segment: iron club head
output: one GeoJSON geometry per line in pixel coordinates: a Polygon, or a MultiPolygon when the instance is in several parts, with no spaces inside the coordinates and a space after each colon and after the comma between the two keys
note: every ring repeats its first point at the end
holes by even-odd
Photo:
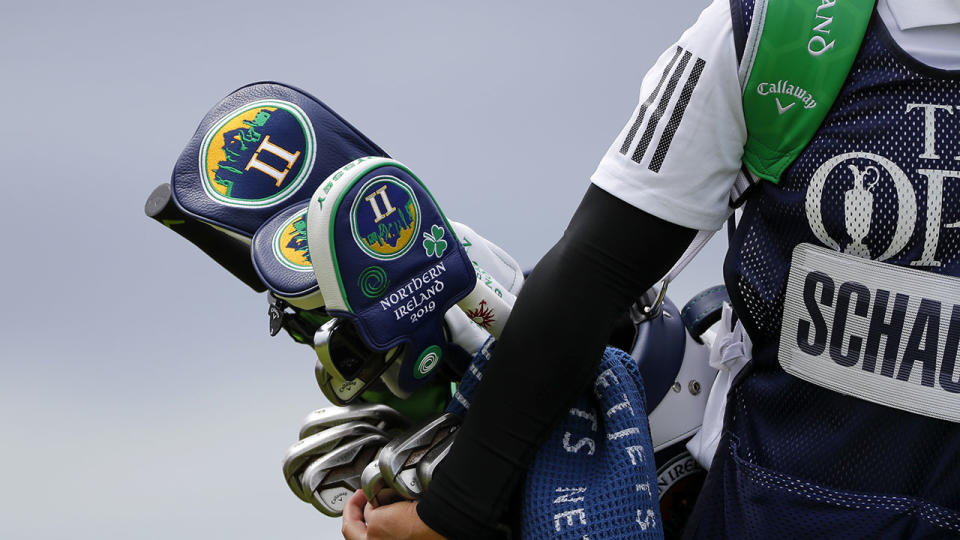
{"type": "Polygon", "coordinates": [[[298,497],[305,501],[309,502],[308,498],[303,492],[299,480],[299,474],[311,459],[321,456],[331,451],[340,444],[366,435],[375,434],[386,437],[386,433],[372,425],[365,422],[351,422],[344,424],[338,425],[314,434],[293,444],[287,451],[283,461],[283,471],[284,477],[290,488],[298,497]]]}
{"type": "Polygon", "coordinates": [[[428,450],[423,456],[416,467],[418,477],[423,491],[427,490],[437,467],[443,460],[449,452],[456,438],[457,432],[453,432],[449,436],[438,443],[428,450]]]}
{"type": "Polygon", "coordinates": [[[361,486],[364,493],[370,503],[373,507],[378,507],[404,500],[393,488],[389,487],[383,479],[378,460],[376,458],[364,468],[361,474],[361,486]]]}
{"type": "Polygon", "coordinates": [[[318,358],[315,369],[315,374],[317,383],[325,397],[332,403],[339,406],[343,406],[348,404],[360,396],[365,387],[360,381],[345,381],[328,373],[318,358]]]}
{"type": "Polygon", "coordinates": [[[409,430],[386,445],[380,452],[378,458],[380,469],[385,482],[402,496],[409,499],[417,499],[423,491],[417,473],[417,466],[424,455],[432,448],[450,436],[458,429],[461,422],[460,417],[451,413],[445,413],[437,417],[409,430]]]}
{"type": "Polygon", "coordinates": [[[334,318],[322,326],[314,335],[314,348],[318,358],[316,371],[318,382],[327,397],[335,404],[342,405],[352,402],[365,390],[378,384],[380,376],[387,369],[401,358],[403,353],[403,347],[396,347],[387,351],[376,351],[368,347],[354,325],[347,320],[334,318]],[[321,381],[321,372],[325,374],[321,381]]]}
{"type": "Polygon", "coordinates": [[[361,487],[361,474],[366,466],[374,460],[379,449],[388,442],[387,437],[377,434],[370,434],[343,444],[312,462],[304,471],[300,477],[300,483],[311,504],[324,514],[335,517],[340,516],[347,500],[353,492],[361,487]]]}
{"type": "Polygon", "coordinates": [[[411,422],[390,406],[377,403],[354,403],[348,405],[322,408],[311,412],[304,421],[298,437],[302,439],[334,426],[355,421],[365,422],[385,431],[397,428],[407,428],[411,422]]]}

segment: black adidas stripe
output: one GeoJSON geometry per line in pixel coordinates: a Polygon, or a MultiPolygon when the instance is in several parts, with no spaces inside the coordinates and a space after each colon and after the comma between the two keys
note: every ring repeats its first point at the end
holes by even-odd
{"type": "Polygon", "coordinates": [[[653,172],[658,173],[669,149],[674,136],[678,128],[691,97],[705,66],[705,61],[698,57],[687,80],[682,90],[678,101],[664,130],[653,157],[648,168],[653,172]]]}
{"type": "Polygon", "coordinates": [[[680,77],[684,71],[692,55],[689,51],[684,51],[683,55],[676,69],[671,77],[665,90],[655,110],[651,115],[646,128],[637,147],[632,156],[632,160],[638,163],[641,161],[653,137],[654,133],[661,118],[666,109],[679,81],[680,77]]]}
{"type": "Polygon", "coordinates": [[[656,97],[659,93],[662,86],[677,59],[682,51],[682,48],[678,46],[673,56],[662,73],[658,83],[653,91],[644,102],[641,106],[635,121],[631,127],[620,149],[620,154],[626,154],[643,121],[646,111],[656,97]]]}
{"type": "Polygon", "coordinates": [[[639,108],[638,113],[621,146],[620,153],[626,155],[636,135],[644,123],[646,111],[657,97],[663,84],[670,74],[669,81],[654,110],[646,121],[646,126],[638,144],[631,155],[631,159],[639,164],[646,154],[652,142],[658,126],[673,96],[691,58],[696,60],[681,89],[680,94],[658,141],[648,168],[655,173],[659,173],[700,78],[706,66],[706,62],[678,46],[673,56],[663,72],[654,90],[639,108]]]}

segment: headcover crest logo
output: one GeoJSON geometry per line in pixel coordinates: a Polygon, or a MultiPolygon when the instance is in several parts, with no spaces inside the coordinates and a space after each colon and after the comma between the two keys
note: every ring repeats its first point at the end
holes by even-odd
{"type": "Polygon", "coordinates": [[[304,112],[292,103],[279,100],[261,100],[241,106],[224,116],[207,131],[200,145],[199,164],[202,185],[208,197],[225,205],[243,207],[270,207],[292,196],[308,177],[313,166],[316,149],[316,138],[312,125],[304,112]]]}
{"type": "Polygon", "coordinates": [[[352,233],[357,244],[364,252],[374,258],[382,260],[392,260],[406,253],[413,245],[419,231],[421,221],[419,204],[412,189],[394,176],[383,175],[372,179],[361,187],[352,205],[350,216],[352,233]]]}
{"type": "Polygon", "coordinates": [[[313,272],[307,240],[307,209],[305,208],[300,212],[295,214],[287,220],[278,228],[273,240],[273,253],[277,260],[286,267],[296,271],[313,272]]]}

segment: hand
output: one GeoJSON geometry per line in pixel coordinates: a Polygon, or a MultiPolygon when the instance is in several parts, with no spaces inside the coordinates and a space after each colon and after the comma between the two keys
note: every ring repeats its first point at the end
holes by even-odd
{"type": "Polygon", "coordinates": [[[372,507],[361,490],[357,490],[344,507],[342,532],[346,540],[371,540],[384,539],[407,540],[444,540],[444,538],[421,521],[416,511],[416,502],[399,502],[376,508],[372,507]]]}

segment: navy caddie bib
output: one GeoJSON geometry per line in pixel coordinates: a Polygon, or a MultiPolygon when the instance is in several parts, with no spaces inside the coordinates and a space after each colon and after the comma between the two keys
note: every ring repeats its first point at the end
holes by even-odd
{"type": "MultiPolygon", "coordinates": [[[[960,367],[957,362],[960,339],[960,131],[960,74],[926,67],[908,56],[895,44],[875,12],[845,83],[817,133],[776,184],[762,182],[748,200],[724,265],[725,282],[735,308],[753,342],[753,360],[729,394],[724,436],[695,517],[696,537],[908,538],[918,535],[945,537],[960,534],[960,367]]],[[[746,35],[751,22],[752,2],[733,2],[735,34],[746,35]]],[[[825,0],[812,7],[826,21],[834,2],[825,0]]]]}

